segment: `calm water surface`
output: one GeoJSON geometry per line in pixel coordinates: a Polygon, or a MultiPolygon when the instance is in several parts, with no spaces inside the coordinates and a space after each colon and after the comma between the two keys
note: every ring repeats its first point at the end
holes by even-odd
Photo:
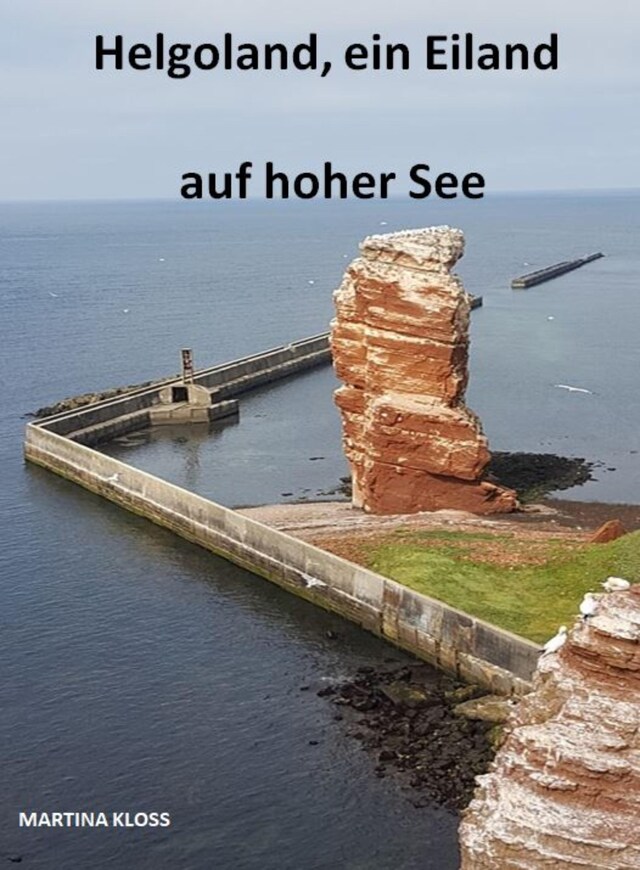
{"type": "MultiPolygon", "coordinates": [[[[323,330],[331,315],[331,292],[364,233],[437,223],[457,224],[466,231],[469,249],[459,269],[470,291],[485,295],[485,308],[474,313],[471,405],[481,416],[494,447],[581,455],[604,463],[598,481],[571,493],[572,497],[638,502],[640,407],[637,396],[640,255],[637,249],[640,198],[635,195],[493,197],[481,203],[429,207],[401,202],[315,205],[245,203],[218,208],[172,203],[0,205],[0,344],[3,402],[0,411],[2,485],[0,749],[3,765],[1,856],[23,855],[23,867],[262,868],[456,868],[455,817],[436,808],[416,811],[393,780],[379,780],[326,701],[301,690],[400,655],[354,628],[37,468],[24,468],[21,457],[22,414],[65,395],[153,378],[176,370],[179,347],[191,345],[201,366],[224,361],[323,330]],[[19,831],[16,814],[21,810],[170,810],[173,827],[160,831],[19,831]],[[513,274],[600,248],[608,258],[552,283],[518,294],[507,287],[513,274]],[[568,393],[556,383],[578,385],[591,393],[568,393]]],[[[331,402],[333,375],[325,368],[244,398],[240,424],[207,431],[168,430],[112,449],[124,458],[231,505],[309,496],[331,488],[345,471],[339,447],[339,424],[331,402]]]]}

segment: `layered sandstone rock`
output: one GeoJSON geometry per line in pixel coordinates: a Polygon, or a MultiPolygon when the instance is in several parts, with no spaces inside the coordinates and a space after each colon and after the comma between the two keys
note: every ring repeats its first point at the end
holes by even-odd
{"type": "Polygon", "coordinates": [[[623,536],[627,533],[625,528],[618,518],[604,522],[589,538],[590,543],[607,543],[623,536]]]}
{"type": "Polygon", "coordinates": [[[543,655],[534,680],[534,690],[521,701],[507,727],[507,738],[496,757],[491,773],[478,778],[478,789],[460,827],[463,870],[539,870],[543,868],[582,868],[586,870],[640,868],[640,601],[640,585],[628,591],[599,596],[595,616],[577,624],[559,653],[543,655]]]}
{"type": "Polygon", "coordinates": [[[342,414],[344,448],[352,469],[354,505],[376,514],[404,513],[457,507],[479,513],[510,511],[516,506],[515,493],[482,479],[490,456],[478,418],[463,404],[468,375],[468,332],[470,300],[458,278],[449,272],[464,251],[463,232],[445,226],[367,237],[360,246],[361,256],[351,263],[334,297],[337,317],[332,324],[331,341],[335,370],[343,385],[336,391],[336,402],[342,414]]]}

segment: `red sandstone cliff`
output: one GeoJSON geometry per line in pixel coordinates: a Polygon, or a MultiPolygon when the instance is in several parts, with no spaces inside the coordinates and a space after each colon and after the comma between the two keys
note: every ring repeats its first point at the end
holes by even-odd
{"type": "Polygon", "coordinates": [[[461,825],[462,870],[541,870],[545,868],[582,868],[586,870],[640,868],[640,585],[629,591],[600,596],[595,616],[576,625],[559,653],[543,656],[534,679],[534,690],[520,702],[508,726],[508,735],[497,755],[491,773],[478,778],[479,786],[461,825]]]}
{"type": "Polygon", "coordinates": [[[376,514],[404,513],[457,507],[479,513],[510,511],[516,506],[516,494],[481,479],[490,457],[479,419],[463,404],[467,384],[469,299],[459,279],[449,272],[464,250],[462,231],[441,227],[367,237],[360,246],[361,256],[351,263],[334,297],[337,317],[332,324],[331,341],[335,370],[342,383],[335,397],[342,416],[344,449],[352,469],[354,505],[376,514]]]}

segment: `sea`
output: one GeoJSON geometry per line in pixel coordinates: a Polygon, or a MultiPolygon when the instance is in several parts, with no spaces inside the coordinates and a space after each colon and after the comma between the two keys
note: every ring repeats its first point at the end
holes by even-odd
{"type": "MultiPolygon", "coordinates": [[[[615,503],[640,502],[640,341],[640,195],[639,191],[488,195],[483,201],[430,204],[410,201],[185,203],[172,201],[0,203],[0,458],[2,462],[0,576],[0,722],[2,859],[20,860],[25,868],[173,868],[239,870],[457,868],[456,815],[435,805],[417,810],[402,782],[374,776],[375,760],[360,749],[317,688],[354,675],[358,667],[404,661],[402,653],[340,620],[22,460],[22,435],[30,412],[64,397],[167,376],[178,371],[180,348],[192,347],[197,367],[210,366],[324,331],[332,315],[332,294],[364,235],[435,224],[458,226],[466,233],[466,252],[457,269],[469,291],[484,298],[484,306],[472,313],[469,404],[480,416],[493,449],[580,456],[595,464],[593,481],[562,494],[564,498],[615,503]],[[164,829],[19,828],[19,812],[169,812],[172,824],[164,829]],[[528,290],[511,290],[510,278],[543,266],[598,251],[606,257],[575,272],[528,290]]],[[[246,395],[233,425],[160,430],[104,448],[131,463],[231,506],[328,497],[347,471],[341,451],[339,419],[330,397],[337,382],[327,367],[246,395]]]]}

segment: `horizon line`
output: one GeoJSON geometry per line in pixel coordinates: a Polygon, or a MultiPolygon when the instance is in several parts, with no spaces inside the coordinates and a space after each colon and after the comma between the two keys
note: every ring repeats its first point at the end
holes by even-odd
{"type": "MultiPolygon", "coordinates": [[[[191,205],[216,204],[223,205],[261,202],[262,203],[335,204],[341,202],[357,203],[370,205],[402,200],[418,203],[418,200],[412,200],[406,194],[394,194],[384,199],[377,197],[365,200],[354,197],[327,199],[320,197],[306,200],[293,197],[286,199],[280,198],[268,199],[262,196],[252,196],[245,199],[214,200],[207,198],[199,200],[185,200],[179,196],[118,196],[54,197],[38,198],[34,197],[14,198],[0,198],[0,205],[10,204],[111,203],[175,202],[191,205]]],[[[555,188],[517,189],[498,189],[485,192],[484,199],[496,196],[524,195],[629,193],[640,192],[640,185],[627,187],[555,188]]],[[[440,200],[436,197],[430,204],[453,204],[456,200],[440,200]]]]}

